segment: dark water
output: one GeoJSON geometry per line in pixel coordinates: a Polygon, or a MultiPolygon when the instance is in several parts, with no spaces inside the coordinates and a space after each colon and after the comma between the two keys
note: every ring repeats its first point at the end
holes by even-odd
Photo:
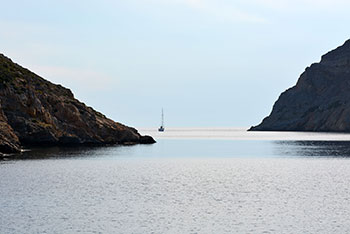
{"type": "Polygon", "coordinates": [[[122,147],[117,146],[86,148],[58,148],[34,149],[19,157],[11,158],[0,162],[0,233],[345,233],[350,232],[350,192],[348,188],[350,183],[350,137],[346,134],[272,133],[250,133],[235,129],[168,129],[163,135],[151,130],[144,130],[144,132],[155,136],[159,143],[152,145],[142,145],[122,147]]]}
{"type": "Polygon", "coordinates": [[[350,157],[350,141],[277,141],[239,140],[197,139],[157,139],[157,144],[153,145],[118,146],[96,147],[80,147],[76,148],[70,147],[61,147],[35,148],[20,155],[12,155],[7,157],[7,160],[46,159],[83,159],[87,160],[124,159],[143,159],[158,158],[162,159],[171,158],[255,158],[277,157],[279,158],[292,157],[332,157],[336,158],[341,157],[350,157]]]}

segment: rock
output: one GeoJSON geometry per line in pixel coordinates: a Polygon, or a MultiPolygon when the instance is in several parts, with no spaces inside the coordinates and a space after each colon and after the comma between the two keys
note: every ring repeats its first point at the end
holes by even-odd
{"type": "Polygon", "coordinates": [[[152,144],[157,142],[150,136],[146,135],[145,136],[141,136],[140,141],[141,144],[152,144]]]}
{"type": "Polygon", "coordinates": [[[296,85],[282,93],[274,105],[271,114],[263,120],[261,124],[250,129],[260,131],[311,131],[334,132],[350,132],[350,39],[341,46],[323,56],[320,62],[313,64],[305,70],[300,77],[296,85]]]}
{"type": "MultiPolygon", "coordinates": [[[[0,152],[19,152],[21,145],[56,145],[79,144],[94,144],[98,145],[109,144],[123,144],[124,142],[141,143],[143,144],[146,140],[135,129],[113,121],[97,111],[74,98],[73,94],[70,90],[59,85],[54,84],[42,78],[30,71],[13,62],[8,58],[1,54],[0,56],[0,152]]],[[[147,142],[151,142],[150,136],[147,142]]]]}
{"type": "Polygon", "coordinates": [[[20,151],[20,143],[18,138],[11,127],[7,122],[7,120],[0,106],[0,152],[5,154],[12,153],[19,153],[20,151]]]}

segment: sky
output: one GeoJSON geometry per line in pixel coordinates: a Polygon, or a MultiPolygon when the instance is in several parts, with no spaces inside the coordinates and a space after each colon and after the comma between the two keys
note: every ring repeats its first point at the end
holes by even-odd
{"type": "Polygon", "coordinates": [[[72,0],[38,0],[6,1],[2,0],[0,20],[0,51],[14,61],[52,82],[70,88],[78,99],[114,120],[137,128],[156,127],[160,124],[161,107],[165,109],[165,127],[248,127],[260,123],[263,118],[268,115],[281,92],[294,85],[305,68],[315,62],[319,62],[321,55],[341,45],[350,37],[347,26],[350,22],[350,2],[343,0],[238,0],[234,1],[222,0],[72,0]]]}

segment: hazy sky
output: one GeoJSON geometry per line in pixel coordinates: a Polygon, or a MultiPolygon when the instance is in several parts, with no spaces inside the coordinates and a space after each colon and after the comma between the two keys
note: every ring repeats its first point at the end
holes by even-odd
{"type": "Polygon", "coordinates": [[[349,38],[348,26],[350,22],[350,1],[340,0],[231,0],[101,0],[95,1],[83,0],[17,1],[1,1],[0,29],[0,52],[11,58],[16,62],[55,83],[59,83],[71,89],[77,98],[117,121],[136,127],[150,127],[160,125],[160,109],[164,106],[166,126],[215,126],[249,126],[258,124],[271,110],[273,104],[281,92],[295,84],[299,76],[310,63],[319,61],[322,54],[340,45],[349,38]]]}

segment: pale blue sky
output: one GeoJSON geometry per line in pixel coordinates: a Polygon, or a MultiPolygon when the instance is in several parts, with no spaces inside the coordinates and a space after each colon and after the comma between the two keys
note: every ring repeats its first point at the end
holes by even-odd
{"type": "Polygon", "coordinates": [[[249,126],[257,124],[270,112],[273,104],[281,92],[295,84],[299,76],[310,63],[319,61],[321,55],[338,46],[350,38],[347,28],[350,21],[350,2],[343,0],[283,0],[279,1],[267,0],[128,0],[70,1],[66,0],[36,1],[18,1],[14,0],[1,2],[0,29],[0,51],[18,63],[55,83],[59,83],[71,89],[77,98],[117,121],[136,127],[150,127],[159,125],[161,107],[165,109],[166,126],[191,126],[200,127],[249,126]]]}

